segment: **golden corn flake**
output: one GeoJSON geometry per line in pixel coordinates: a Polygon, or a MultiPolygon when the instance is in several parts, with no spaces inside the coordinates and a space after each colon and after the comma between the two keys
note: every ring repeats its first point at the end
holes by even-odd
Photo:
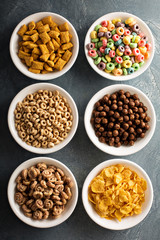
{"type": "Polygon", "coordinates": [[[71,41],[72,36],[69,31],[69,27],[68,23],[64,23],[60,25],[54,22],[51,16],[47,16],[38,22],[31,21],[28,25],[23,25],[18,32],[18,34],[21,38],[21,41],[19,43],[19,48],[18,55],[21,60],[28,68],[28,70],[34,73],[40,73],[45,74],[51,72],[55,70],[61,71],[65,65],[70,59],[72,55],[71,48],[72,50],[73,44],[69,41],[71,41]]]}
{"type": "Polygon", "coordinates": [[[97,213],[102,217],[107,219],[111,219],[116,218],[119,222],[123,218],[128,216],[132,216],[134,214],[140,214],[142,210],[142,204],[145,200],[145,191],[147,188],[147,183],[145,179],[139,177],[137,173],[126,167],[120,164],[110,166],[102,170],[99,175],[94,178],[91,182],[88,189],[88,199],[93,205],[97,213]]]}

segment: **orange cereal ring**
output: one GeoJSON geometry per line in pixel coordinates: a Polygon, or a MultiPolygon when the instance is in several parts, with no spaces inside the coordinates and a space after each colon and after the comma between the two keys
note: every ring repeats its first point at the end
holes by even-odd
{"type": "Polygon", "coordinates": [[[116,31],[118,35],[123,35],[124,33],[124,29],[122,27],[118,27],[116,31]]]}
{"type": "Polygon", "coordinates": [[[99,32],[107,32],[108,31],[106,27],[100,27],[99,30],[99,32]]]}
{"type": "Polygon", "coordinates": [[[122,75],[123,72],[122,69],[119,69],[115,68],[112,72],[115,76],[119,76],[122,75]]]}

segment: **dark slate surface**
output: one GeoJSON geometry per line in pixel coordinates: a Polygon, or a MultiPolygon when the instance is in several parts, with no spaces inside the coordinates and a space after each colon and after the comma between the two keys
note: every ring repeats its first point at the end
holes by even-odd
{"type": "Polygon", "coordinates": [[[160,208],[159,210],[160,196],[159,188],[160,184],[160,173],[159,169],[160,151],[159,143],[160,129],[160,112],[159,108],[160,96],[160,83],[159,79],[160,61],[160,47],[159,43],[160,35],[160,0],[149,1],[113,0],[112,1],[102,0],[65,1],[41,0],[28,1],[20,0],[7,0],[0,2],[0,106],[1,111],[0,122],[0,156],[1,160],[0,177],[0,240],[25,240],[30,239],[34,240],[51,239],[59,240],[63,239],[72,240],[92,239],[145,240],[155,240],[159,239],[160,229],[160,208]],[[156,131],[151,141],[144,149],[137,153],[126,158],[137,163],[145,169],[149,175],[152,181],[154,189],[154,200],[152,208],[149,214],[143,222],[131,229],[122,231],[112,231],[104,229],[95,224],[87,215],[82,205],[81,196],[81,190],[85,178],[92,168],[103,161],[114,157],[106,154],[97,149],[90,141],[86,134],[83,121],[84,111],[89,100],[97,91],[106,86],[117,83],[105,79],[94,72],[87,62],[84,54],[83,47],[84,38],[88,28],[96,19],[105,14],[114,11],[124,11],[132,13],[143,19],[151,29],[154,35],[156,43],[156,51],[154,59],[150,68],[143,74],[139,77],[126,83],[137,87],[147,94],[155,108],[157,116],[157,124],[156,131]],[[46,229],[37,229],[26,225],[17,218],[12,211],[8,203],[6,191],[9,178],[14,169],[22,162],[37,155],[26,151],[19,146],[10,135],[7,124],[7,113],[9,105],[14,96],[22,89],[29,85],[38,82],[24,76],[16,69],[11,60],[9,53],[9,42],[11,34],[15,27],[21,20],[29,15],[41,11],[50,11],[61,14],[71,22],[78,32],[80,43],[80,50],[78,58],[72,69],[63,76],[49,82],[59,85],[68,91],[74,99],[77,105],[80,116],[79,126],[76,134],[73,140],[65,148],[58,152],[48,155],[61,161],[69,167],[74,174],[78,182],[79,188],[79,200],[76,209],[70,218],[62,224],[54,228],[46,229]]]}

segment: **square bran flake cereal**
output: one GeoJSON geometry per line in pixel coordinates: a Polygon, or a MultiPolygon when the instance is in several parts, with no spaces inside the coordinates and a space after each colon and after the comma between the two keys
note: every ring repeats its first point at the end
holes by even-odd
{"type": "Polygon", "coordinates": [[[55,52],[60,46],[56,40],[52,39],[53,44],[55,52]]]}
{"type": "Polygon", "coordinates": [[[73,47],[73,45],[70,41],[69,43],[64,44],[61,46],[62,50],[67,50],[72,47],[73,47]]]}
{"type": "Polygon", "coordinates": [[[67,50],[62,57],[63,60],[67,62],[68,62],[71,56],[72,56],[72,52],[71,52],[68,50],[67,50]]]}
{"type": "Polygon", "coordinates": [[[54,66],[54,68],[60,71],[61,71],[66,63],[66,61],[65,61],[61,58],[60,57],[54,66]]]}
{"type": "Polygon", "coordinates": [[[33,61],[31,67],[34,69],[43,70],[43,67],[44,63],[39,61],[33,61]]]}
{"type": "Polygon", "coordinates": [[[59,25],[59,27],[60,31],[68,31],[69,30],[69,26],[67,22],[66,22],[63,24],[59,25]]]}
{"type": "Polygon", "coordinates": [[[27,30],[27,26],[24,24],[20,29],[18,32],[18,35],[22,37],[25,33],[27,30]]]}
{"type": "Polygon", "coordinates": [[[69,32],[67,31],[63,32],[60,33],[61,44],[66,43],[68,43],[70,40],[69,36],[69,32]]]}
{"type": "Polygon", "coordinates": [[[44,44],[45,44],[50,41],[50,36],[46,33],[48,32],[42,32],[44,33],[40,33],[39,36],[41,39],[43,43],[44,44]]]}
{"type": "Polygon", "coordinates": [[[43,55],[44,54],[48,54],[49,52],[49,51],[46,45],[44,44],[40,44],[39,47],[43,55]]]}

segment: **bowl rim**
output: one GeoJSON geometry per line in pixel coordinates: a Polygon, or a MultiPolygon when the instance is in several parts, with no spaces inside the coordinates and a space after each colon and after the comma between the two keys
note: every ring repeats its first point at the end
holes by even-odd
{"type": "Polygon", "coordinates": [[[135,15],[132,14],[127,12],[110,12],[112,13],[108,13],[95,20],[88,30],[85,37],[84,44],[84,50],[86,58],[89,64],[95,72],[105,78],[110,80],[117,81],[125,81],[133,79],[139,76],[145,72],[150,65],[153,59],[155,51],[155,43],[153,35],[150,29],[144,21],[135,15]],[[150,35],[151,41],[152,39],[152,49],[151,54],[149,58],[146,63],[145,63],[143,68],[142,71],[138,70],[139,71],[135,72],[132,74],[124,76],[124,75],[119,76],[115,76],[109,73],[107,73],[98,69],[96,65],[92,62],[94,61],[90,61],[90,57],[88,56],[88,52],[86,48],[86,47],[88,43],[87,39],[90,34],[90,32],[94,29],[96,21],[97,22],[104,20],[102,19],[112,15],[116,15],[118,16],[120,15],[124,17],[125,17],[126,14],[129,17],[133,17],[142,25],[146,28],[150,35]],[[135,73],[137,73],[136,75],[135,77],[135,73]]]}
{"type": "MultiPolygon", "coordinates": [[[[150,179],[150,178],[146,172],[141,166],[136,163],[126,159],[122,159],[116,158],[117,159],[112,159],[106,160],[102,162],[96,166],[90,171],[85,180],[83,184],[82,191],[82,200],[84,208],[88,215],[95,223],[104,228],[112,230],[123,230],[131,228],[135,226],[145,219],[144,218],[148,215],[148,214],[152,206],[154,194],[153,189],[152,183],[150,179]],[[89,202],[88,197],[88,188],[89,184],[96,175],[106,167],[113,165],[117,165],[115,164],[123,164],[129,167],[130,168],[134,167],[141,173],[145,176],[145,180],[147,180],[147,188],[150,188],[151,194],[151,195],[148,202],[147,209],[142,219],[141,219],[131,226],[126,228],[127,227],[118,227],[120,228],[111,227],[107,226],[96,221],[96,217],[93,216],[92,213],[90,213],[87,207],[87,205],[91,205],[93,207],[91,203],[89,202]],[[149,187],[148,185],[149,183],[149,187]]],[[[98,213],[97,216],[99,216],[98,213]]]]}
{"type": "MultiPolygon", "coordinates": [[[[11,102],[8,110],[8,114],[7,118],[8,122],[8,126],[11,134],[14,139],[20,146],[28,151],[39,154],[49,154],[60,150],[66,146],[72,139],[74,136],[76,132],[78,127],[79,117],[78,110],[75,102],[71,95],[64,89],[55,84],[43,82],[44,83],[40,83],[32,84],[24,88],[16,94],[16,95],[11,102]],[[73,124],[69,134],[66,139],[65,143],[64,144],[64,140],[57,145],[55,146],[60,146],[61,143],[63,145],[56,150],[54,149],[55,147],[43,149],[44,148],[36,148],[32,146],[27,145],[25,142],[23,142],[19,136],[14,133],[18,130],[16,130],[14,124],[11,120],[14,113],[14,109],[12,112],[12,108],[14,108],[15,110],[16,105],[19,101],[18,100],[20,95],[27,91],[28,91],[32,92],[32,88],[33,89],[36,88],[37,90],[34,90],[34,92],[42,88],[42,89],[47,88],[51,88],[54,90],[58,90],[63,97],[63,93],[64,94],[67,96],[67,100],[69,100],[72,104],[73,105],[72,112],[72,114],[74,110],[75,114],[73,117],[73,122],[75,122],[74,128],[73,129],[73,124]]],[[[24,99],[26,96],[23,97],[23,98],[24,99]]]]}
{"type": "Polygon", "coordinates": [[[20,21],[14,29],[11,35],[10,39],[9,48],[10,54],[12,61],[16,67],[21,73],[30,78],[33,79],[41,81],[44,80],[42,81],[52,80],[57,78],[61,76],[71,69],[77,58],[79,51],[79,40],[78,35],[74,27],[69,20],[68,20],[64,17],[56,13],[52,12],[37,12],[26,17],[20,21]],[[75,50],[75,54],[73,55],[72,53],[71,61],[70,61],[66,64],[66,68],[64,68],[60,71],[50,73],[46,74],[35,74],[31,72],[28,71],[28,68],[26,72],[25,66],[21,67],[15,59],[16,58],[14,58],[16,54],[15,49],[13,49],[13,44],[15,40],[14,39],[17,34],[18,30],[22,24],[23,24],[29,19],[32,17],[38,16],[45,17],[44,15],[49,16],[61,18],[64,22],[67,22],[70,26],[75,36],[75,39],[76,43],[74,46],[75,50]]]}
{"type": "Polygon", "coordinates": [[[145,93],[144,93],[140,90],[137,88],[130,85],[124,84],[114,84],[103,88],[93,95],[86,107],[84,117],[84,125],[88,136],[94,145],[102,151],[106,153],[110,154],[114,156],[125,156],[133,154],[139,151],[145,147],[148,144],[152,137],[155,131],[156,125],[156,114],[152,103],[145,93]],[[125,89],[125,91],[130,91],[134,90],[139,96],[141,99],[141,95],[147,102],[148,104],[147,108],[149,106],[151,110],[153,115],[152,122],[152,127],[150,128],[150,132],[147,138],[142,139],[139,140],[143,141],[143,142],[142,146],[137,146],[135,150],[135,148],[130,148],[129,154],[127,151],[123,151],[123,153],[119,153],[118,151],[121,147],[120,148],[116,148],[116,151],[114,151],[116,147],[112,147],[107,145],[106,146],[104,150],[104,144],[99,142],[99,141],[95,134],[93,139],[91,136],[90,131],[88,127],[89,124],[91,124],[90,121],[91,115],[89,115],[91,107],[93,110],[93,107],[96,101],[95,99],[99,96],[99,99],[104,96],[107,92],[113,90],[113,92],[117,91],[119,89],[125,89]],[[105,94],[103,93],[106,92],[105,94]]]}
{"type": "MultiPolygon", "coordinates": [[[[12,173],[9,179],[7,189],[7,195],[9,204],[12,210],[17,217],[26,224],[37,228],[47,228],[54,227],[62,223],[68,219],[74,211],[77,204],[78,198],[78,185],[76,179],[73,174],[71,170],[63,163],[58,160],[44,156],[40,157],[31,158],[20,164],[12,173]],[[19,173],[23,170],[23,166],[27,164],[29,165],[27,168],[30,166],[34,165],[35,163],[42,162],[42,161],[45,162],[52,161],[54,165],[59,165],[57,166],[63,169],[63,170],[68,172],[72,178],[72,180],[74,184],[75,192],[74,201],[72,205],[70,206],[69,210],[70,210],[68,214],[64,217],[63,221],[59,221],[59,222],[55,224],[50,224],[52,223],[52,219],[51,221],[47,223],[41,224],[41,226],[37,226],[37,221],[30,223],[30,218],[24,217],[20,214],[20,208],[17,212],[16,209],[14,199],[13,200],[11,195],[10,197],[10,192],[12,192],[14,191],[12,185],[13,185],[15,180],[19,173]]],[[[54,223],[54,218],[53,221],[54,223]]]]}

